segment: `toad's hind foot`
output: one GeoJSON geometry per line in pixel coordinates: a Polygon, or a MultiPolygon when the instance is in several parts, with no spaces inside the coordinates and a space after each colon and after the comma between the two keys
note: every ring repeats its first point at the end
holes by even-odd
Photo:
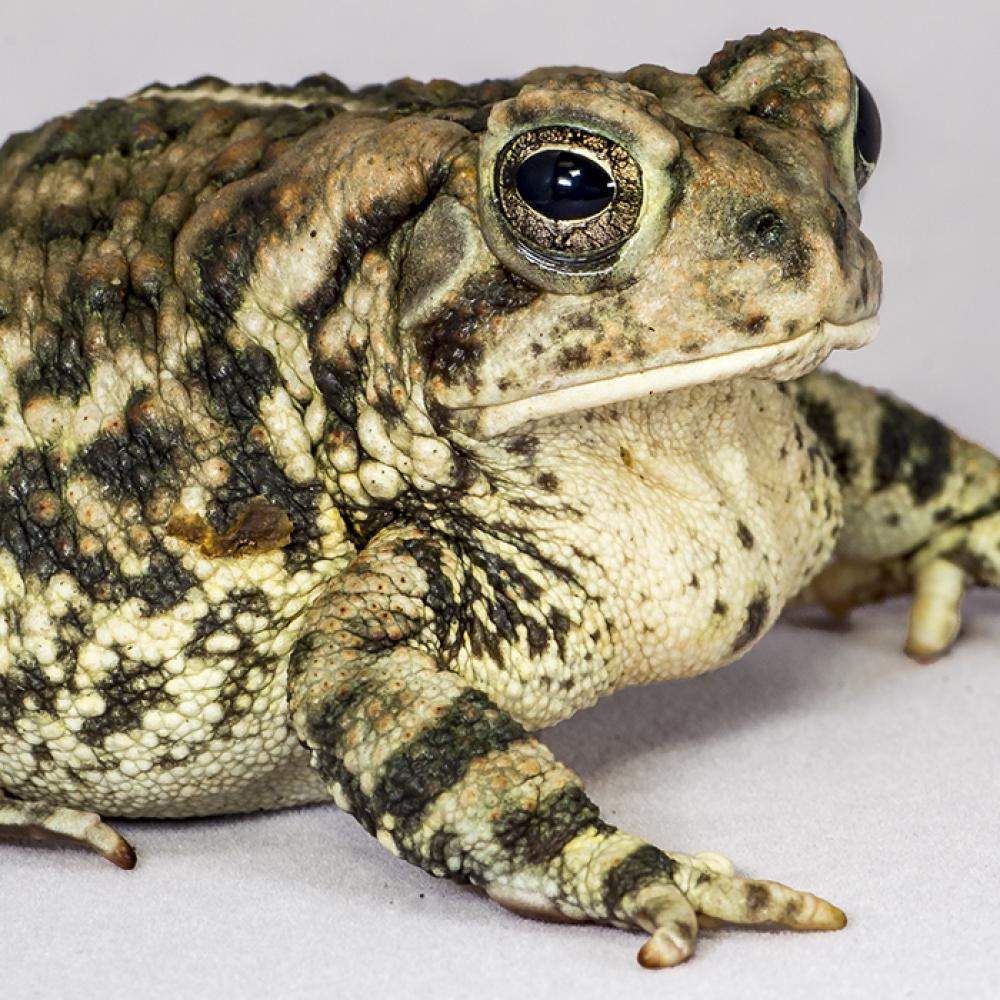
{"type": "Polygon", "coordinates": [[[136,855],[131,845],[94,813],[52,805],[44,802],[12,800],[0,793],[0,840],[50,841],[77,844],[92,849],[122,869],[132,869],[136,863],[136,855]]]}
{"type": "Polygon", "coordinates": [[[966,574],[960,566],[943,559],[933,559],[914,574],[914,597],[910,614],[908,635],[905,649],[908,655],[919,662],[930,662],[948,651],[958,636],[961,625],[961,607],[966,587],[966,574]]]}

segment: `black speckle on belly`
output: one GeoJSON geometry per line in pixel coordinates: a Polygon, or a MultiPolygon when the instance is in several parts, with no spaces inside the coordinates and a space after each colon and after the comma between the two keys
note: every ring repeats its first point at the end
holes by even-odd
{"type": "Polygon", "coordinates": [[[756,639],[760,634],[767,620],[770,610],[770,603],[768,595],[761,591],[749,604],[746,609],[744,621],[733,643],[733,651],[737,652],[742,650],[756,639]]]}

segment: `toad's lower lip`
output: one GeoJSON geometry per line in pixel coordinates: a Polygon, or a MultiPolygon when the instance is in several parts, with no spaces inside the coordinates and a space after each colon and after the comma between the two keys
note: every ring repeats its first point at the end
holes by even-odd
{"type": "Polygon", "coordinates": [[[789,340],[662,366],[560,388],[533,396],[487,406],[458,410],[459,414],[473,415],[478,433],[492,437],[523,423],[678,389],[758,373],[777,379],[794,378],[809,371],[835,349],[858,349],[876,337],[879,326],[878,315],[844,326],[824,322],[789,340]]]}

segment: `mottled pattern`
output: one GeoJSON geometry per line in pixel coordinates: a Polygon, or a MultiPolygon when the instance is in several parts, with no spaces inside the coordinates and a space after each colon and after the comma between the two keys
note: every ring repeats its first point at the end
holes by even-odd
{"type": "Polygon", "coordinates": [[[644,929],[643,965],[674,965],[693,953],[700,918],[831,930],[845,921],[833,905],[775,883],[737,879],[725,858],[667,853],[607,823],[572,772],[530,734],[628,684],[695,675],[741,656],[798,594],[844,614],[855,604],[913,590],[909,652],[931,659],[954,640],[964,588],[1000,585],[1000,467],[994,458],[903,403],[814,370],[834,348],[862,346],[875,332],[882,273],[858,211],[857,86],[838,47],[818,34],[773,31],[729,44],[696,76],[645,65],[620,74],[558,68],[473,86],[405,80],[353,92],[326,75],[291,86],[235,86],[210,77],[103,102],[9,140],[0,153],[0,835],[69,839],[130,868],[135,853],[98,815],[183,817],[333,799],[390,850],[435,875],[468,881],[518,912],[644,929]],[[585,159],[610,182],[598,212],[576,219],[543,216],[518,187],[522,162],[551,147],[585,159]]]}

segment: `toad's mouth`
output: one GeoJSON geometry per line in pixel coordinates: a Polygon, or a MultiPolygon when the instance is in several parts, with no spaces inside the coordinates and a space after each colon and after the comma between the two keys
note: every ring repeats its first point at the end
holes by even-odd
{"type": "Polygon", "coordinates": [[[784,381],[802,376],[815,368],[835,349],[857,349],[866,345],[878,334],[879,320],[877,315],[846,325],[838,325],[825,321],[788,340],[606,377],[500,403],[460,409],[454,412],[460,425],[467,420],[479,436],[493,437],[524,423],[702,384],[723,381],[740,376],[755,376],[776,381],[784,381]]]}

